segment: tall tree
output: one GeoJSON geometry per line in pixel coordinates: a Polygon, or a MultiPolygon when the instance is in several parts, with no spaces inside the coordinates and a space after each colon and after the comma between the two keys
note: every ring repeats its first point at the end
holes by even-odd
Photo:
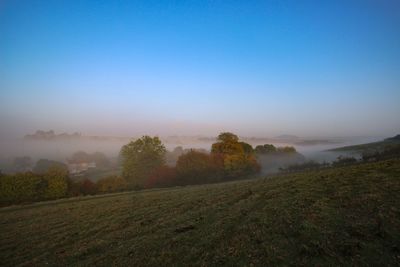
{"type": "Polygon", "coordinates": [[[225,155],[230,154],[239,154],[244,153],[244,149],[242,145],[240,144],[238,140],[239,140],[238,136],[232,133],[228,132],[225,132],[220,134],[217,138],[217,142],[213,144],[212,145],[211,152],[225,155]]]}
{"type": "Polygon", "coordinates": [[[122,175],[127,181],[132,188],[142,188],[153,171],[165,163],[166,148],[158,137],[143,136],[142,138],[132,141],[126,145],[123,146],[120,153],[123,168],[122,175]]]}
{"type": "Polygon", "coordinates": [[[211,152],[215,155],[218,155],[223,158],[223,162],[225,174],[225,176],[233,178],[239,177],[258,172],[260,168],[254,156],[254,151],[251,145],[244,142],[240,142],[238,136],[232,133],[224,132],[219,135],[216,143],[212,144],[211,152]]]}

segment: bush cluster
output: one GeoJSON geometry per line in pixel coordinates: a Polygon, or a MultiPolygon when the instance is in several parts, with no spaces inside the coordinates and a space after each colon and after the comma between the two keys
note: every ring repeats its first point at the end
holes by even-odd
{"type": "Polygon", "coordinates": [[[68,192],[68,172],[61,168],[52,168],[43,174],[36,174],[32,172],[19,173],[12,175],[0,175],[0,201],[2,204],[6,204],[26,202],[54,199],[65,197],[68,192]]]}
{"type": "Polygon", "coordinates": [[[18,173],[10,175],[0,174],[0,205],[5,205],[32,202],[44,200],[50,200],[68,197],[91,195],[106,193],[120,192],[128,189],[128,184],[124,178],[117,176],[112,176],[101,179],[95,183],[88,179],[78,180],[73,180],[69,178],[68,173],[64,168],[57,168],[55,167],[50,169],[45,173],[34,173],[32,172],[18,173]]]}

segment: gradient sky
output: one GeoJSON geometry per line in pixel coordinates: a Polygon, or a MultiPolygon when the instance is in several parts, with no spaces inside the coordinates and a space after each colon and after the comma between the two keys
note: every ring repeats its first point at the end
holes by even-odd
{"type": "Polygon", "coordinates": [[[103,135],[132,135],[141,134],[180,135],[195,134],[212,135],[225,130],[234,131],[240,135],[271,136],[282,134],[293,134],[303,136],[389,136],[400,132],[400,1],[215,1],[70,1],[0,0],[0,105],[1,135],[23,134],[40,129],[103,135]]]}

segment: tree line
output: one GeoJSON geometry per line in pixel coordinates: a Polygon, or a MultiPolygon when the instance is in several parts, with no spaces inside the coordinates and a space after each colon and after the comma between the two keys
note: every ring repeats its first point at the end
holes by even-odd
{"type": "Polygon", "coordinates": [[[53,166],[44,173],[40,173],[28,172],[12,174],[4,174],[0,173],[0,205],[5,205],[31,202],[57,199],[61,198],[100,194],[107,193],[120,192],[128,189],[128,185],[125,179],[119,176],[112,176],[106,177],[94,182],[89,179],[78,180],[71,178],[65,168],[58,166],[53,166]]]}
{"type": "MultiPolygon", "coordinates": [[[[216,142],[212,144],[210,152],[190,149],[178,151],[175,166],[167,165],[166,159],[167,151],[164,145],[158,137],[144,136],[121,147],[119,159],[122,169],[121,176],[109,176],[94,182],[89,179],[81,180],[70,178],[66,164],[48,160],[39,160],[34,170],[15,174],[0,174],[0,201],[2,205],[16,203],[55,199],[59,198],[107,193],[158,187],[180,186],[228,181],[254,176],[259,173],[261,168],[257,160],[257,154],[276,153],[288,153],[297,152],[291,147],[277,148],[269,144],[257,146],[254,150],[250,144],[240,141],[237,135],[225,131],[218,136],[216,142]]],[[[110,162],[100,153],[88,154],[84,152],[77,152],[67,161],[75,163],[90,161],[96,161],[99,165],[108,166],[110,162]]],[[[22,159],[21,164],[26,164],[27,159],[22,159]]]]}
{"type": "Polygon", "coordinates": [[[179,185],[199,184],[232,180],[256,174],[260,171],[260,166],[256,159],[255,152],[251,145],[240,141],[237,135],[226,132],[219,135],[216,143],[212,144],[210,153],[191,150],[179,156],[174,167],[167,166],[165,161],[166,149],[158,137],[145,136],[122,147],[121,151],[122,175],[127,181],[131,189],[172,186],[179,185]]]}

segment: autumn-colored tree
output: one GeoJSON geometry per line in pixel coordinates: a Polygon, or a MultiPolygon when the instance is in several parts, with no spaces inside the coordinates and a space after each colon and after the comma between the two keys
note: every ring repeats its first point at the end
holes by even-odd
{"type": "Polygon", "coordinates": [[[131,188],[142,188],[153,171],[165,163],[165,158],[166,150],[160,139],[157,137],[143,136],[143,137],[127,144],[122,147],[120,154],[123,168],[122,175],[128,182],[131,188]]]}
{"type": "Polygon", "coordinates": [[[82,182],[82,181],[77,180],[69,178],[67,181],[68,187],[67,195],[73,197],[77,196],[81,196],[82,194],[81,190],[82,182]]]}
{"type": "Polygon", "coordinates": [[[97,192],[97,188],[95,183],[94,183],[89,179],[85,179],[79,184],[81,185],[80,188],[81,194],[86,195],[95,195],[97,192]]]}
{"type": "Polygon", "coordinates": [[[239,137],[236,135],[232,133],[228,132],[223,132],[219,134],[217,138],[217,141],[225,143],[231,143],[229,142],[236,143],[239,141],[239,137]]]}
{"type": "Polygon", "coordinates": [[[212,144],[212,148],[211,151],[213,155],[220,155],[223,159],[224,172],[226,177],[230,178],[234,178],[258,172],[260,168],[259,164],[258,164],[254,155],[254,151],[251,145],[244,142],[240,142],[238,137],[232,133],[226,132],[220,134],[217,139],[216,143],[212,144]]]}
{"type": "Polygon", "coordinates": [[[193,150],[192,150],[184,154],[179,157],[176,166],[178,181],[179,184],[199,184],[211,182],[215,182],[220,181],[223,175],[223,159],[221,154],[209,154],[193,150]]]}
{"type": "Polygon", "coordinates": [[[165,165],[162,165],[152,172],[145,185],[146,188],[161,187],[165,187],[172,186],[177,184],[177,175],[176,168],[165,165]]]}
{"type": "Polygon", "coordinates": [[[212,145],[211,152],[214,153],[226,155],[233,154],[240,154],[244,153],[244,148],[242,144],[238,141],[239,139],[235,134],[227,132],[225,132],[220,134],[217,138],[217,142],[213,144],[212,145]]]}

